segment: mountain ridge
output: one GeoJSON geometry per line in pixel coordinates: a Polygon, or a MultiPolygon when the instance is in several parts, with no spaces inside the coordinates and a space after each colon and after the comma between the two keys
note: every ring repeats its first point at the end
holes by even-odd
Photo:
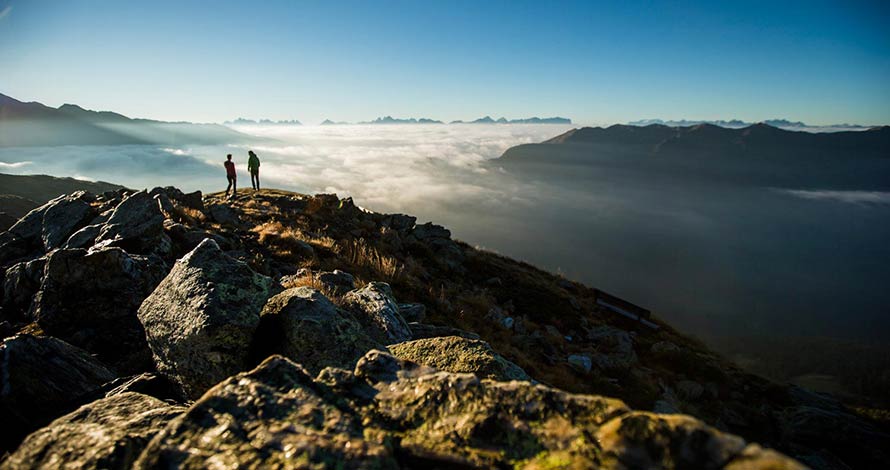
{"type": "Polygon", "coordinates": [[[38,102],[23,102],[0,93],[0,147],[81,145],[178,144],[211,144],[252,141],[256,139],[221,125],[183,122],[170,122],[128,117],[112,111],[93,111],[74,104],[66,103],[55,109],[38,102]]]}

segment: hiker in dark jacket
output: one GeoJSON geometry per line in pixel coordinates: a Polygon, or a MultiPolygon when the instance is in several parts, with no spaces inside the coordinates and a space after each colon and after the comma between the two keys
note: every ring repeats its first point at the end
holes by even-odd
{"type": "Polygon", "coordinates": [[[259,169],[260,163],[259,159],[255,153],[251,150],[247,153],[249,154],[248,163],[248,170],[250,174],[251,178],[251,182],[254,190],[260,190],[259,175],[259,169]]]}
{"type": "Polygon", "coordinates": [[[229,189],[233,190],[231,196],[234,197],[236,193],[236,179],[237,177],[235,169],[235,165],[232,159],[232,154],[227,154],[227,160],[224,164],[227,173],[228,185],[226,191],[226,196],[229,197],[229,189]]]}

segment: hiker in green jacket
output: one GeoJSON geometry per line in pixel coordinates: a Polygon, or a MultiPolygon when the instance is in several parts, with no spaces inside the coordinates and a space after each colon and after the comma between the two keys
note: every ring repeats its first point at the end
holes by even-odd
{"type": "Polygon", "coordinates": [[[259,169],[260,163],[259,159],[255,153],[251,150],[247,153],[249,154],[248,163],[248,170],[251,176],[251,182],[254,190],[260,190],[259,175],[259,169]]]}

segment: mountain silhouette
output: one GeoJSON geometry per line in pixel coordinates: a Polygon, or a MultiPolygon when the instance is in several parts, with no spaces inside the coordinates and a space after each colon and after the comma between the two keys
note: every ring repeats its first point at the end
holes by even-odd
{"type": "Polygon", "coordinates": [[[88,110],[74,104],[65,104],[56,109],[37,102],[23,102],[0,93],[0,147],[35,146],[151,144],[213,144],[250,141],[254,138],[217,124],[199,124],[187,122],[170,122],[145,119],[134,119],[115,112],[88,110]]]}

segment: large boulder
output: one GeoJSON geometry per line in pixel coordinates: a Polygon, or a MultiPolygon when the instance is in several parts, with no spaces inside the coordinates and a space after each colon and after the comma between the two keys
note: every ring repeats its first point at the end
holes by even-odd
{"type": "Polygon", "coordinates": [[[327,366],[350,368],[368,351],[382,346],[371,338],[350,313],[337,307],[320,292],[310,287],[299,287],[286,290],[269,299],[262,311],[260,323],[254,341],[254,355],[258,362],[272,354],[280,354],[300,364],[314,375],[327,366]]]}
{"type": "Polygon", "coordinates": [[[53,419],[79,406],[83,400],[115,377],[114,373],[84,351],[56,338],[18,335],[4,339],[0,347],[0,424],[0,451],[11,449],[28,433],[44,425],[53,419]]]}
{"type": "Polygon", "coordinates": [[[158,370],[180,385],[189,397],[197,398],[216,383],[248,367],[249,346],[260,319],[260,312],[272,292],[272,280],[251,270],[247,265],[226,255],[213,240],[205,239],[191,252],[176,262],[168,275],[144,301],[138,311],[138,317],[142,324],[158,370]]]}
{"type": "Polygon", "coordinates": [[[82,191],[67,195],[60,196],[29,212],[0,236],[0,265],[4,265],[17,259],[44,252],[61,246],[71,234],[86,224],[95,216],[96,212],[89,203],[93,196],[88,193],[82,191]]]}
{"type": "Polygon", "coordinates": [[[343,298],[343,303],[350,309],[372,338],[382,344],[393,344],[410,340],[412,335],[410,328],[399,312],[399,307],[394,299],[389,285],[381,282],[373,282],[360,289],[349,292],[343,298]]]}
{"type": "Polygon", "coordinates": [[[184,407],[172,405],[146,395],[132,392],[127,392],[89,403],[70,413],[57,419],[45,427],[29,435],[19,447],[0,465],[0,469],[5,470],[64,468],[68,470],[119,469],[129,468],[152,437],[156,434],[172,419],[184,411],[184,407]]]}
{"type": "Polygon", "coordinates": [[[482,378],[505,381],[514,380],[521,380],[530,381],[531,379],[520,367],[504,358],[493,350],[488,343],[480,340],[473,340],[455,336],[448,336],[410,341],[392,345],[388,348],[395,357],[445,371],[459,373],[472,373],[482,378]]]}
{"type": "Polygon", "coordinates": [[[142,300],[152,292],[164,276],[166,267],[160,259],[128,254],[119,248],[105,248],[90,252],[82,249],[58,250],[50,254],[47,260],[42,283],[33,303],[34,318],[44,331],[95,354],[119,373],[130,374],[152,369],[151,355],[146,342],[144,330],[136,315],[142,300]]]}
{"type": "Polygon", "coordinates": [[[136,463],[134,469],[181,468],[280,468],[398,469],[398,465],[383,439],[364,433],[361,417],[324,387],[317,383],[299,366],[280,356],[273,356],[251,372],[239,374],[212,388],[184,414],[174,420],[151,441],[136,463]]]}
{"type": "Polygon", "coordinates": [[[0,318],[14,322],[20,322],[24,320],[31,307],[32,301],[40,286],[42,281],[46,258],[42,257],[30,261],[17,263],[6,270],[3,279],[3,293],[2,300],[3,314],[0,318]]]}
{"type": "Polygon", "coordinates": [[[150,194],[145,191],[139,191],[128,196],[116,207],[108,220],[103,226],[95,241],[98,246],[120,246],[129,252],[143,254],[153,253],[162,255],[169,251],[170,245],[169,239],[163,231],[163,225],[164,217],[157,203],[150,194]]]}

